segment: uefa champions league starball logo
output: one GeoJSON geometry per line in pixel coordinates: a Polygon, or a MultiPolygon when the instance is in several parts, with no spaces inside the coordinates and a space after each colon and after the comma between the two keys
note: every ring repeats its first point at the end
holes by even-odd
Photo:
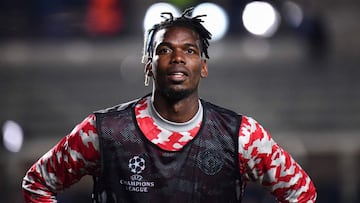
{"type": "Polygon", "coordinates": [[[150,189],[155,187],[155,182],[147,179],[143,180],[144,179],[142,175],[140,175],[145,169],[145,159],[139,156],[133,156],[133,157],[129,159],[129,161],[128,165],[129,169],[133,174],[130,175],[129,179],[120,179],[120,184],[124,186],[127,191],[139,193],[148,193],[150,189]]]}
{"type": "Polygon", "coordinates": [[[129,160],[129,164],[128,166],[131,172],[135,174],[139,174],[143,172],[144,169],[145,171],[145,160],[142,158],[138,156],[135,156],[129,160]]]}

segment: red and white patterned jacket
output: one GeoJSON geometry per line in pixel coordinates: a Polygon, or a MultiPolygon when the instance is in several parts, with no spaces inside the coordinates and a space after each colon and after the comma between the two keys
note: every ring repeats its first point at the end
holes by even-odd
{"type": "MultiPolygon", "coordinates": [[[[313,183],[310,178],[294,159],[272,139],[271,135],[257,122],[253,119],[243,115],[238,135],[239,149],[238,148],[239,168],[242,175],[243,181],[252,181],[257,183],[272,193],[279,202],[292,202],[311,203],[315,202],[317,194],[313,183]]],[[[75,127],[73,131],[61,140],[48,152],[33,165],[26,174],[22,183],[24,197],[26,202],[40,203],[47,202],[57,202],[56,194],[71,186],[80,180],[85,175],[97,176],[100,172],[100,161],[99,140],[96,127],[96,118],[94,114],[91,114],[75,127]]],[[[166,150],[177,151],[195,136],[200,126],[200,124],[191,129],[186,132],[172,132],[162,128],[156,124],[150,115],[149,110],[149,97],[139,102],[135,109],[138,124],[141,129],[149,140],[166,150]]]]}

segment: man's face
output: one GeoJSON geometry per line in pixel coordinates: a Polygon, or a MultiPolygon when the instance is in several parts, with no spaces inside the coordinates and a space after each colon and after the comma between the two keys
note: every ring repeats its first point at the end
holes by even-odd
{"type": "Polygon", "coordinates": [[[153,74],[155,82],[155,91],[162,93],[169,97],[181,97],[179,99],[193,93],[197,93],[197,90],[199,83],[201,77],[206,77],[208,73],[206,61],[201,56],[200,41],[197,33],[188,28],[182,27],[172,27],[164,29],[158,31],[154,37],[154,53],[150,64],[153,74]]]}

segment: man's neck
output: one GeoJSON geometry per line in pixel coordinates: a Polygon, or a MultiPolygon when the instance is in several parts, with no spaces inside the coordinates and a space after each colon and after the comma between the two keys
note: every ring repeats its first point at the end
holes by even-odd
{"type": "Polygon", "coordinates": [[[192,94],[182,99],[175,101],[171,101],[159,94],[155,93],[154,92],[153,99],[153,104],[157,112],[164,118],[170,121],[174,122],[183,123],[188,121],[192,119],[198,111],[199,107],[199,98],[197,94],[197,93],[192,94]]]}

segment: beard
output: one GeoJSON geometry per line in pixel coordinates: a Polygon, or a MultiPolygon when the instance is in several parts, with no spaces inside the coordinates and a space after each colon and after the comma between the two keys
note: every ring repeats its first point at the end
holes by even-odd
{"type": "Polygon", "coordinates": [[[193,93],[194,91],[195,93],[195,89],[177,90],[175,90],[170,88],[168,89],[164,89],[160,91],[160,94],[164,96],[169,102],[174,103],[183,99],[187,97],[193,93]]]}

